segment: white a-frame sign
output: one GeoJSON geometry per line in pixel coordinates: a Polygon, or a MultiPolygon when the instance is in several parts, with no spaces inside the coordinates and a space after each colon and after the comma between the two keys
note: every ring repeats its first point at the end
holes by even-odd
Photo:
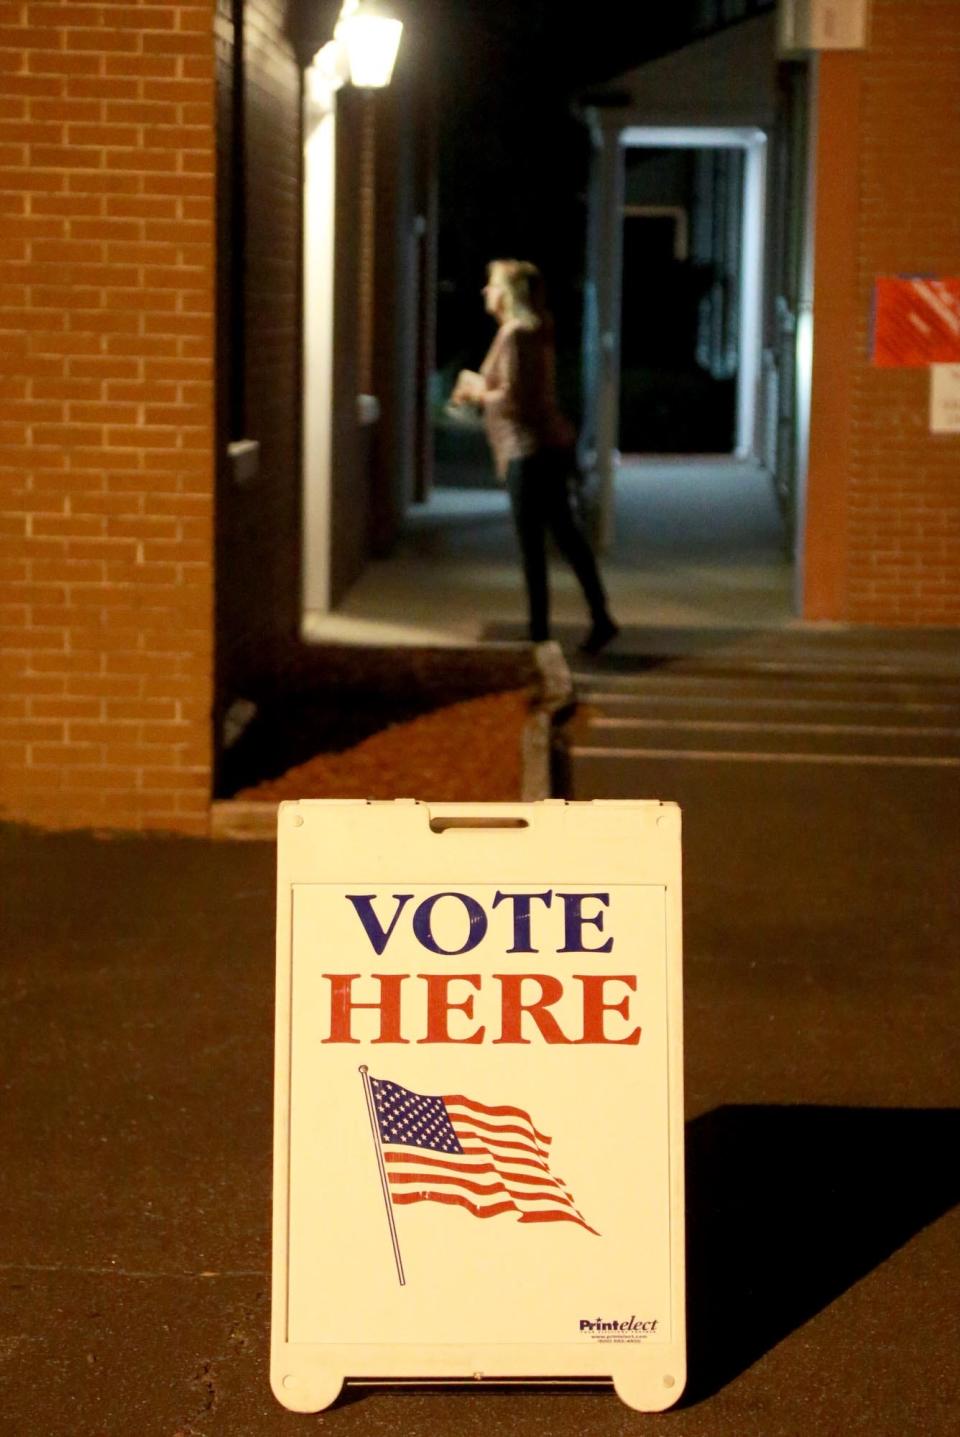
{"type": "Polygon", "coordinates": [[[279,1402],[301,1412],[332,1404],[345,1380],[611,1380],[624,1403],[655,1411],[675,1403],[685,1381],[680,825],[677,806],[650,802],[430,805],[414,802],[311,801],[283,804],[279,813],[272,1385],[279,1402]]]}

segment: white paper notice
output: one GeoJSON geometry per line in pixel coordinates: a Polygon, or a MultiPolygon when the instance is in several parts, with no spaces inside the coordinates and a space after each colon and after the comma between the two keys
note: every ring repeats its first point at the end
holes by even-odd
{"type": "Polygon", "coordinates": [[[960,364],[940,363],[930,365],[930,433],[960,433],[960,364]]]}

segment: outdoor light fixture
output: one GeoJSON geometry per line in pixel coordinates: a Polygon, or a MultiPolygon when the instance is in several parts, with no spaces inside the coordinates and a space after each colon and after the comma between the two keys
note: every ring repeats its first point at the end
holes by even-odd
{"type": "Polygon", "coordinates": [[[344,51],[352,85],[364,88],[383,88],[390,83],[402,33],[403,25],[389,6],[381,0],[344,0],[334,34],[334,43],[344,51]]]}

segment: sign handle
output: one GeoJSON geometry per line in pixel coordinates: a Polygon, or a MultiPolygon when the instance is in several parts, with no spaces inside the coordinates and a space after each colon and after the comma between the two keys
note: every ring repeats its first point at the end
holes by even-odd
{"type": "Polygon", "coordinates": [[[358,1068],[362,1078],[385,1204],[400,1286],[405,1286],[405,1279],[389,1187],[382,1150],[382,1143],[371,1089],[368,1065],[362,1065],[358,1068]]]}

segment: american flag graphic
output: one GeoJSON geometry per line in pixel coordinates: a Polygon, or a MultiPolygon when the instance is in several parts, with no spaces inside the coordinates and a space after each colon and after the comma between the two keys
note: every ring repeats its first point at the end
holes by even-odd
{"type": "Polygon", "coordinates": [[[395,1207],[427,1200],[464,1207],[476,1217],[487,1218],[511,1211],[524,1223],[571,1221],[596,1234],[582,1216],[562,1180],[550,1172],[548,1158],[551,1138],[538,1131],[526,1110],[511,1106],[489,1106],[458,1094],[438,1096],[420,1094],[395,1083],[370,1077],[369,1081],[390,1194],[395,1207]]]}

